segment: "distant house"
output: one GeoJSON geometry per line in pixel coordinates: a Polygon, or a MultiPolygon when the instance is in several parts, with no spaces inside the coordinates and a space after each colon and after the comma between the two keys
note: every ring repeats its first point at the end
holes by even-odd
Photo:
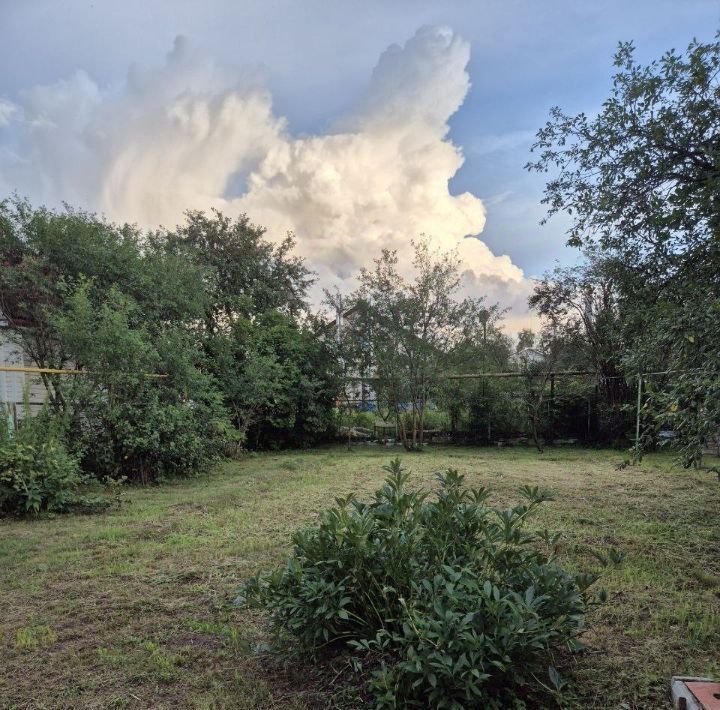
{"type": "Polygon", "coordinates": [[[528,347],[520,350],[511,356],[512,361],[516,364],[525,366],[529,365],[542,363],[545,359],[545,354],[540,350],[532,347],[528,347]]]}
{"type": "MultiPolygon", "coordinates": [[[[369,381],[361,378],[371,376],[365,372],[353,372],[348,374],[352,379],[346,383],[345,392],[351,406],[361,411],[371,411],[376,409],[375,393],[369,381]]],[[[357,317],[357,307],[353,306],[345,309],[337,307],[334,324],[334,335],[337,340],[341,339],[344,328],[357,317]]],[[[332,322],[328,322],[328,330],[332,326],[332,322]]]]}

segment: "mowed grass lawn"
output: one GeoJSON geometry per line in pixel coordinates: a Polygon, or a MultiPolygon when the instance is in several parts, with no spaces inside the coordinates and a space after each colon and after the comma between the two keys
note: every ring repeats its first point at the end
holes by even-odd
{"type": "MultiPolygon", "coordinates": [[[[310,522],[340,494],[370,494],[384,478],[381,466],[400,450],[361,446],[354,452],[332,449],[255,456],[222,465],[210,475],[156,487],[127,489],[121,508],[97,515],[0,522],[0,708],[293,708],[340,705],[343,676],[316,675],[303,661],[283,664],[246,650],[264,634],[263,618],[232,606],[237,587],[250,575],[279,563],[288,552],[291,532],[310,522]]],[[[650,456],[640,466],[616,470],[620,452],[580,450],[549,450],[543,455],[520,449],[435,448],[423,454],[403,455],[403,463],[415,472],[414,485],[434,485],[433,472],[451,466],[466,474],[469,484],[492,486],[495,503],[516,503],[518,486],[526,483],[551,489],[557,500],[544,505],[534,524],[564,533],[563,559],[569,567],[593,567],[586,546],[614,546],[625,552],[625,563],[604,577],[609,603],[590,614],[584,654],[560,658],[562,672],[572,683],[567,705],[580,708],[666,708],[669,677],[674,674],[720,675],[720,486],[714,473],[674,468],[670,457],[650,456]]]]}

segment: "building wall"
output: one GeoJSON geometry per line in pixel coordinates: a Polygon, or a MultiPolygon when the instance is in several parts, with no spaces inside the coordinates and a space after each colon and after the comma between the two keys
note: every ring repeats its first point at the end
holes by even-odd
{"type": "MultiPolygon", "coordinates": [[[[25,412],[25,392],[27,391],[31,414],[36,413],[45,401],[47,393],[40,377],[31,373],[0,371],[0,405],[21,419],[25,412]]],[[[6,328],[0,327],[0,366],[20,367],[25,366],[36,366],[24,354],[21,347],[10,339],[6,328]]]]}
{"type": "MultiPolygon", "coordinates": [[[[377,407],[376,394],[369,380],[352,380],[345,383],[345,395],[350,401],[352,407],[360,411],[375,410],[377,407]]],[[[357,316],[356,310],[353,307],[345,311],[337,310],[335,321],[335,337],[340,340],[342,332],[346,324],[352,324],[357,316]]],[[[371,377],[373,372],[354,372],[349,374],[353,377],[371,377]]]]}

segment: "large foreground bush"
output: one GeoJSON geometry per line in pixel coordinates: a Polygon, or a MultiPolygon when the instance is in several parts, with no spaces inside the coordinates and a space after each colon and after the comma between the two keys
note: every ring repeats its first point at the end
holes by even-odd
{"type": "Polygon", "coordinates": [[[405,489],[408,476],[396,459],[387,469],[390,475],[370,504],[347,497],[323,514],[319,524],[294,535],[294,551],[285,567],[247,582],[239,601],[267,609],[278,631],[292,635],[305,648],[315,652],[332,647],[350,647],[357,666],[369,671],[369,686],[378,707],[505,708],[539,687],[539,676],[547,683],[549,650],[563,643],[573,648],[584,628],[584,615],[591,603],[588,590],[597,575],[573,575],[561,568],[552,554],[558,536],[524,530],[526,519],[549,496],[527,487],[521,491],[526,503],[504,510],[488,506],[488,490],[463,488],[463,477],[451,469],[439,476],[438,499],[405,489]]]}

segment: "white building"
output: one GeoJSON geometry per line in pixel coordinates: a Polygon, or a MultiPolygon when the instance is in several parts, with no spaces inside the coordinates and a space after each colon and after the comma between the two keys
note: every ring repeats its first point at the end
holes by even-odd
{"type": "MultiPolygon", "coordinates": [[[[360,411],[376,410],[376,396],[369,379],[363,379],[363,377],[370,377],[372,373],[360,372],[347,373],[352,378],[345,383],[345,395],[352,407],[360,411]]],[[[336,308],[335,327],[335,337],[339,342],[346,324],[352,324],[357,315],[357,310],[355,306],[348,308],[336,308]]]]}
{"type": "Polygon", "coordinates": [[[0,313],[0,407],[8,414],[14,418],[22,418],[24,413],[26,395],[30,405],[31,413],[36,412],[45,401],[47,392],[40,377],[30,372],[17,371],[12,368],[37,366],[24,353],[21,347],[10,338],[7,320],[0,313]]]}
{"type": "Polygon", "coordinates": [[[511,361],[516,364],[522,366],[526,366],[536,364],[541,364],[545,359],[545,354],[539,349],[531,347],[527,347],[520,350],[519,352],[511,354],[511,361]]]}

